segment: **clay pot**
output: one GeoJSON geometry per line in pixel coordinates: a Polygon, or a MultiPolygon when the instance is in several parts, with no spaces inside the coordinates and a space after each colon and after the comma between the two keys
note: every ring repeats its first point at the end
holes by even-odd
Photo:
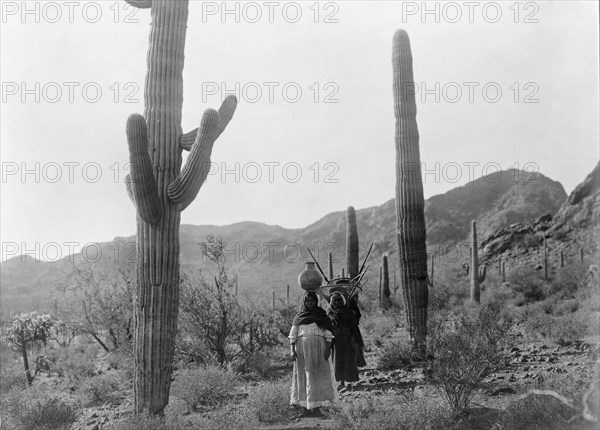
{"type": "Polygon", "coordinates": [[[317,289],[321,286],[322,282],[322,278],[320,274],[316,268],[314,262],[306,262],[306,266],[304,270],[300,273],[298,278],[298,282],[301,288],[307,291],[313,291],[317,289]]]}

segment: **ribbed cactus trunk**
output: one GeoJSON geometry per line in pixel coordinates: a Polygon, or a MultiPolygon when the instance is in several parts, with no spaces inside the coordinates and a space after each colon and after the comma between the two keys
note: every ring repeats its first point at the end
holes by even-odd
{"type": "Polygon", "coordinates": [[[544,276],[544,280],[548,281],[548,260],[547,241],[545,235],[543,238],[543,262],[544,276]]]}
{"type": "Polygon", "coordinates": [[[359,246],[358,233],[356,221],[356,216],[354,207],[350,206],[347,208],[346,219],[346,261],[347,277],[353,278],[357,276],[359,271],[359,246]]]}
{"type": "Polygon", "coordinates": [[[332,254],[333,253],[329,252],[328,257],[329,274],[329,278],[330,280],[334,278],[333,263],[333,259],[332,254]]]}
{"type": "Polygon", "coordinates": [[[237,102],[234,97],[226,99],[219,112],[208,110],[204,113],[200,127],[184,135],[181,126],[183,95],[183,81],[184,51],[188,12],[188,1],[150,0],[129,0],[132,6],[151,9],[151,23],[144,95],[145,105],[144,116],[133,114],[127,121],[127,136],[130,153],[131,173],[127,179],[128,192],[137,210],[137,283],[135,291],[135,347],[134,408],[137,413],[144,411],[161,416],[168,405],[179,299],[179,255],[180,249],[179,236],[180,214],[194,199],[206,177],[213,144],[231,118],[237,102]],[[191,152],[185,167],[181,170],[183,148],[191,152]]]}
{"type": "Polygon", "coordinates": [[[391,294],[389,283],[389,277],[388,256],[384,255],[382,259],[382,302],[384,310],[390,307],[391,302],[390,298],[391,294]]]}
{"type": "Polygon", "coordinates": [[[416,119],[415,89],[412,66],[412,57],[408,35],[403,29],[394,34],[393,49],[393,77],[394,107],[396,122],[395,140],[396,150],[396,196],[397,236],[399,255],[399,266],[400,284],[403,290],[409,334],[415,349],[420,351],[424,350],[427,333],[427,315],[428,299],[426,238],[423,191],[419,147],[419,136],[416,119]]]}
{"type": "Polygon", "coordinates": [[[480,303],[480,283],[484,282],[486,277],[486,266],[479,267],[478,258],[478,250],[476,226],[476,222],[472,221],[471,255],[470,272],[470,298],[472,302],[480,303]]]}

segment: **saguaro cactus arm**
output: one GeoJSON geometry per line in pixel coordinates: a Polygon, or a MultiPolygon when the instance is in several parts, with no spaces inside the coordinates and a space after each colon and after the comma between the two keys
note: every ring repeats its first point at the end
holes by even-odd
{"type": "Polygon", "coordinates": [[[183,136],[195,135],[195,142],[191,148],[191,152],[186,164],[181,172],[178,176],[169,186],[167,192],[170,199],[174,202],[182,204],[184,209],[193,201],[200,189],[208,174],[210,165],[210,158],[214,143],[224,130],[234,114],[237,104],[237,100],[235,96],[228,96],[219,110],[219,113],[211,109],[207,110],[204,114],[199,128],[183,136]]]}
{"type": "Polygon", "coordinates": [[[207,163],[210,162],[210,157],[216,136],[219,119],[217,111],[209,109],[204,112],[201,122],[200,130],[197,134],[196,141],[193,146],[189,157],[184,167],[175,180],[169,184],[167,192],[169,199],[176,203],[180,203],[186,206],[193,201],[201,187],[208,174],[208,167],[207,163]]]}
{"type": "MultiPolygon", "coordinates": [[[[233,95],[229,95],[223,102],[218,112],[219,116],[219,122],[216,135],[215,140],[221,135],[232,118],[237,106],[237,98],[233,95]]],[[[196,140],[199,128],[197,128],[181,136],[180,141],[180,147],[185,150],[190,151],[196,140]]]]}
{"type": "Polygon", "coordinates": [[[135,114],[129,117],[127,122],[126,133],[129,147],[131,175],[126,180],[128,192],[134,203],[137,209],[139,217],[144,221],[153,225],[159,221],[162,215],[162,205],[158,194],[158,190],[155,178],[153,172],[153,167],[148,150],[148,134],[146,122],[143,116],[135,114]]]}

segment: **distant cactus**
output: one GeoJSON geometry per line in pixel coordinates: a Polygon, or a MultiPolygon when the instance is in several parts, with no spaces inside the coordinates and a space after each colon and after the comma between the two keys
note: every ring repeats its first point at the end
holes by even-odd
{"type": "Polygon", "coordinates": [[[480,283],[484,282],[486,278],[486,265],[479,267],[478,258],[477,233],[476,230],[476,222],[472,221],[471,255],[470,272],[471,285],[470,292],[470,298],[472,302],[480,303],[480,283]]]}
{"type": "Polygon", "coordinates": [[[435,257],[433,254],[431,257],[431,273],[428,280],[428,285],[431,287],[435,286],[434,285],[434,265],[435,257]]]}
{"type": "Polygon", "coordinates": [[[506,277],[505,266],[505,262],[502,262],[502,281],[505,282],[506,282],[506,277]]]}
{"type": "Polygon", "coordinates": [[[390,306],[391,302],[390,298],[391,294],[389,283],[388,255],[383,255],[382,262],[382,304],[384,309],[386,309],[390,306]]]}
{"type": "Polygon", "coordinates": [[[346,265],[348,277],[353,278],[358,275],[359,267],[359,246],[358,233],[356,221],[356,216],[354,207],[350,206],[347,208],[346,219],[346,265]]]}
{"type": "Polygon", "coordinates": [[[563,250],[560,250],[560,267],[563,268],[564,266],[564,255],[563,250]]]}
{"type": "Polygon", "coordinates": [[[383,268],[381,265],[379,268],[379,277],[378,290],[379,294],[378,295],[379,306],[382,310],[383,308],[383,276],[382,271],[383,273],[383,268]]]}
{"type": "Polygon", "coordinates": [[[543,262],[544,276],[544,280],[548,281],[548,260],[547,243],[546,236],[544,236],[543,239],[543,262]]]}
{"type": "Polygon", "coordinates": [[[399,30],[394,34],[392,59],[393,65],[393,79],[394,109],[396,121],[395,136],[396,158],[396,210],[400,281],[403,290],[408,330],[415,351],[424,352],[427,334],[427,313],[428,301],[426,236],[423,189],[419,148],[419,136],[416,119],[415,89],[412,66],[412,56],[408,34],[403,30],[399,30]]]}

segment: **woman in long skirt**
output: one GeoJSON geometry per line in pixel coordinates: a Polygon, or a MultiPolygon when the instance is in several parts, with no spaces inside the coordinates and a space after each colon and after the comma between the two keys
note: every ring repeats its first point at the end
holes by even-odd
{"type": "Polygon", "coordinates": [[[318,306],[317,294],[311,291],[304,295],[302,310],[294,318],[289,336],[290,344],[290,353],[294,363],[290,403],[305,408],[303,415],[320,414],[319,407],[330,407],[337,403],[338,396],[333,377],[332,365],[329,359],[331,354],[332,330],[331,322],[324,310],[318,306]]]}

